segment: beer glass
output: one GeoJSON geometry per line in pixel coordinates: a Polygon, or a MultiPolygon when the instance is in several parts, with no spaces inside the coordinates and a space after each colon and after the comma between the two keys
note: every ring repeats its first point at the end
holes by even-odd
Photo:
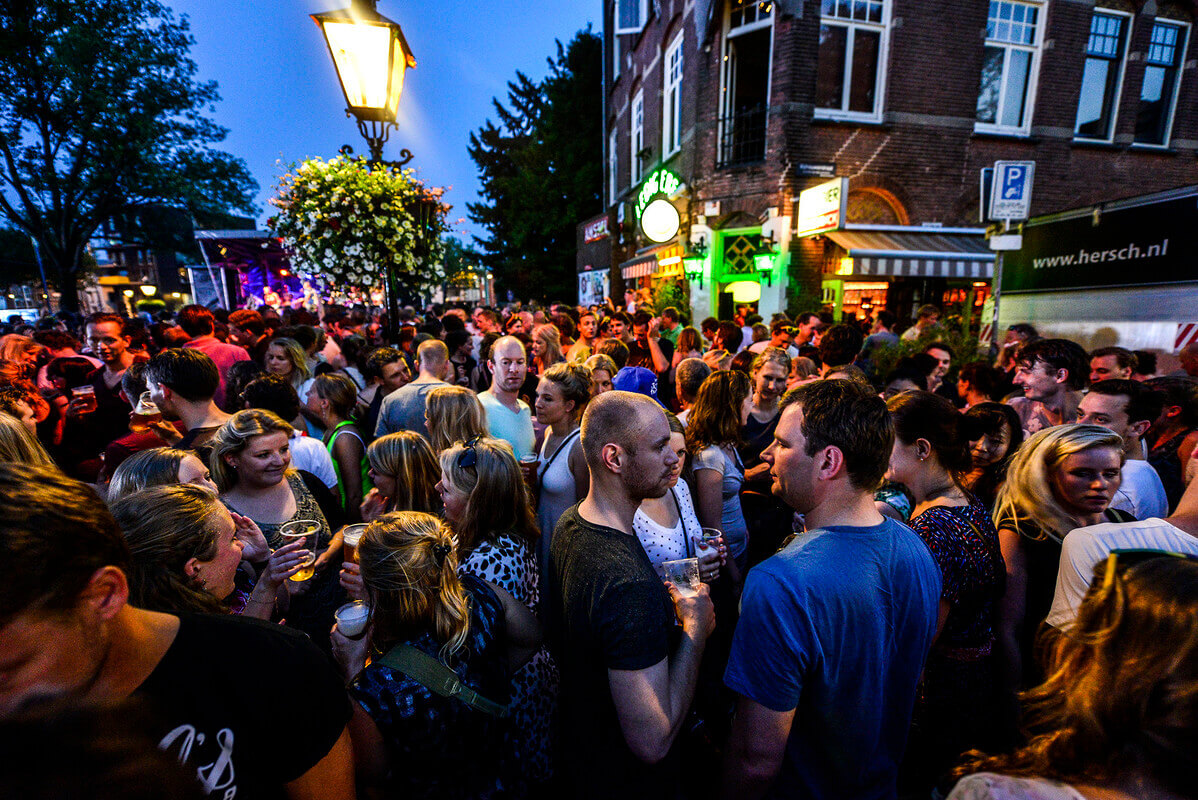
{"type": "Polygon", "coordinates": [[[358,563],[357,546],[368,524],[369,523],[359,523],[345,526],[342,530],[343,544],[343,561],[347,562],[358,563]]]}
{"type": "Polygon", "coordinates": [[[700,587],[699,565],[697,557],[677,560],[663,561],[662,566],[666,580],[674,584],[683,597],[692,597],[697,595],[700,587]]]}
{"type": "Polygon", "coordinates": [[[302,582],[311,579],[314,575],[315,571],[314,567],[319,539],[320,525],[318,521],[301,519],[288,522],[281,526],[280,532],[284,545],[297,541],[303,541],[302,548],[308,551],[308,556],[300,570],[287,579],[294,582],[302,582]]]}
{"type": "Polygon", "coordinates": [[[357,639],[364,635],[369,621],[370,609],[369,605],[361,601],[355,601],[341,606],[334,612],[338,630],[346,637],[352,639],[357,639]]]}

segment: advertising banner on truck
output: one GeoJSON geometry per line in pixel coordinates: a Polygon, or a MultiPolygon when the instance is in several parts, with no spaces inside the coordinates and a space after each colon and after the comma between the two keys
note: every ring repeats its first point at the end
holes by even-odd
{"type": "Polygon", "coordinates": [[[1023,229],[1023,248],[1006,254],[1002,276],[1001,293],[1037,292],[1198,282],[1195,255],[1198,251],[1198,198],[1191,195],[1166,201],[1106,209],[1100,207],[1091,213],[1076,215],[1066,214],[1030,222],[1023,229]]]}

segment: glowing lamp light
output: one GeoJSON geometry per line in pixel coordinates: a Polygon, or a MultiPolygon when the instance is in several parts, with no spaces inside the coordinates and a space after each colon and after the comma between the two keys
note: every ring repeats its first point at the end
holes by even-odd
{"type": "Polygon", "coordinates": [[[131,289],[124,289],[123,292],[123,296],[127,298],[132,298],[134,295],[134,291],[131,289]]]}
{"type": "Polygon", "coordinates": [[[139,288],[142,294],[147,297],[151,297],[155,294],[157,290],[155,286],[142,284],[139,288]]]}
{"type": "Polygon", "coordinates": [[[310,15],[321,30],[334,63],[349,112],[361,121],[396,122],[406,67],[415,67],[416,63],[399,25],[375,11],[373,0],[357,0],[350,8],[310,15]]]}
{"type": "Polygon", "coordinates": [[[761,290],[760,283],[756,281],[738,281],[728,285],[724,290],[732,293],[734,304],[759,302],[761,295],[761,290]]]}
{"type": "Polygon", "coordinates": [[[642,232],[651,242],[662,243],[671,240],[678,234],[681,222],[679,213],[676,207],[665,198],[658,198],[649,203],[642,214],[640,220],[642,232]]]}
{"type": "Polygon", "coordinates": [[[835,274],[840,275],[852,275],[854,270],[854,261],[852,257],[846,257],[841,258],[835,274]]]}

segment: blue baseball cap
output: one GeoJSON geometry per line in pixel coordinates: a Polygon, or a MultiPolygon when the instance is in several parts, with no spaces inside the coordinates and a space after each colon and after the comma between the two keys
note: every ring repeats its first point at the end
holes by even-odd
{"type": "Polygon", "coordinates": [[[658,382],[656,374],[651,370],[641,367],[624,367],[619,370],[613,380],[613,389],[637,393],[647,396],[661,404],[658,394],[658,382]]]}

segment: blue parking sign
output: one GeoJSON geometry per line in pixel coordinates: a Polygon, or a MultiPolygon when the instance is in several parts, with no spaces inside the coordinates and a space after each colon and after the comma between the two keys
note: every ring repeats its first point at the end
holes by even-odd
{"type": "Polygon", "coordinates": [[[998,220],[1024,220],[1030,215],[1032,187],[1035,161],[997,161],[995,165],[994,189],[991,200],[990,218],[998,220]]]}

